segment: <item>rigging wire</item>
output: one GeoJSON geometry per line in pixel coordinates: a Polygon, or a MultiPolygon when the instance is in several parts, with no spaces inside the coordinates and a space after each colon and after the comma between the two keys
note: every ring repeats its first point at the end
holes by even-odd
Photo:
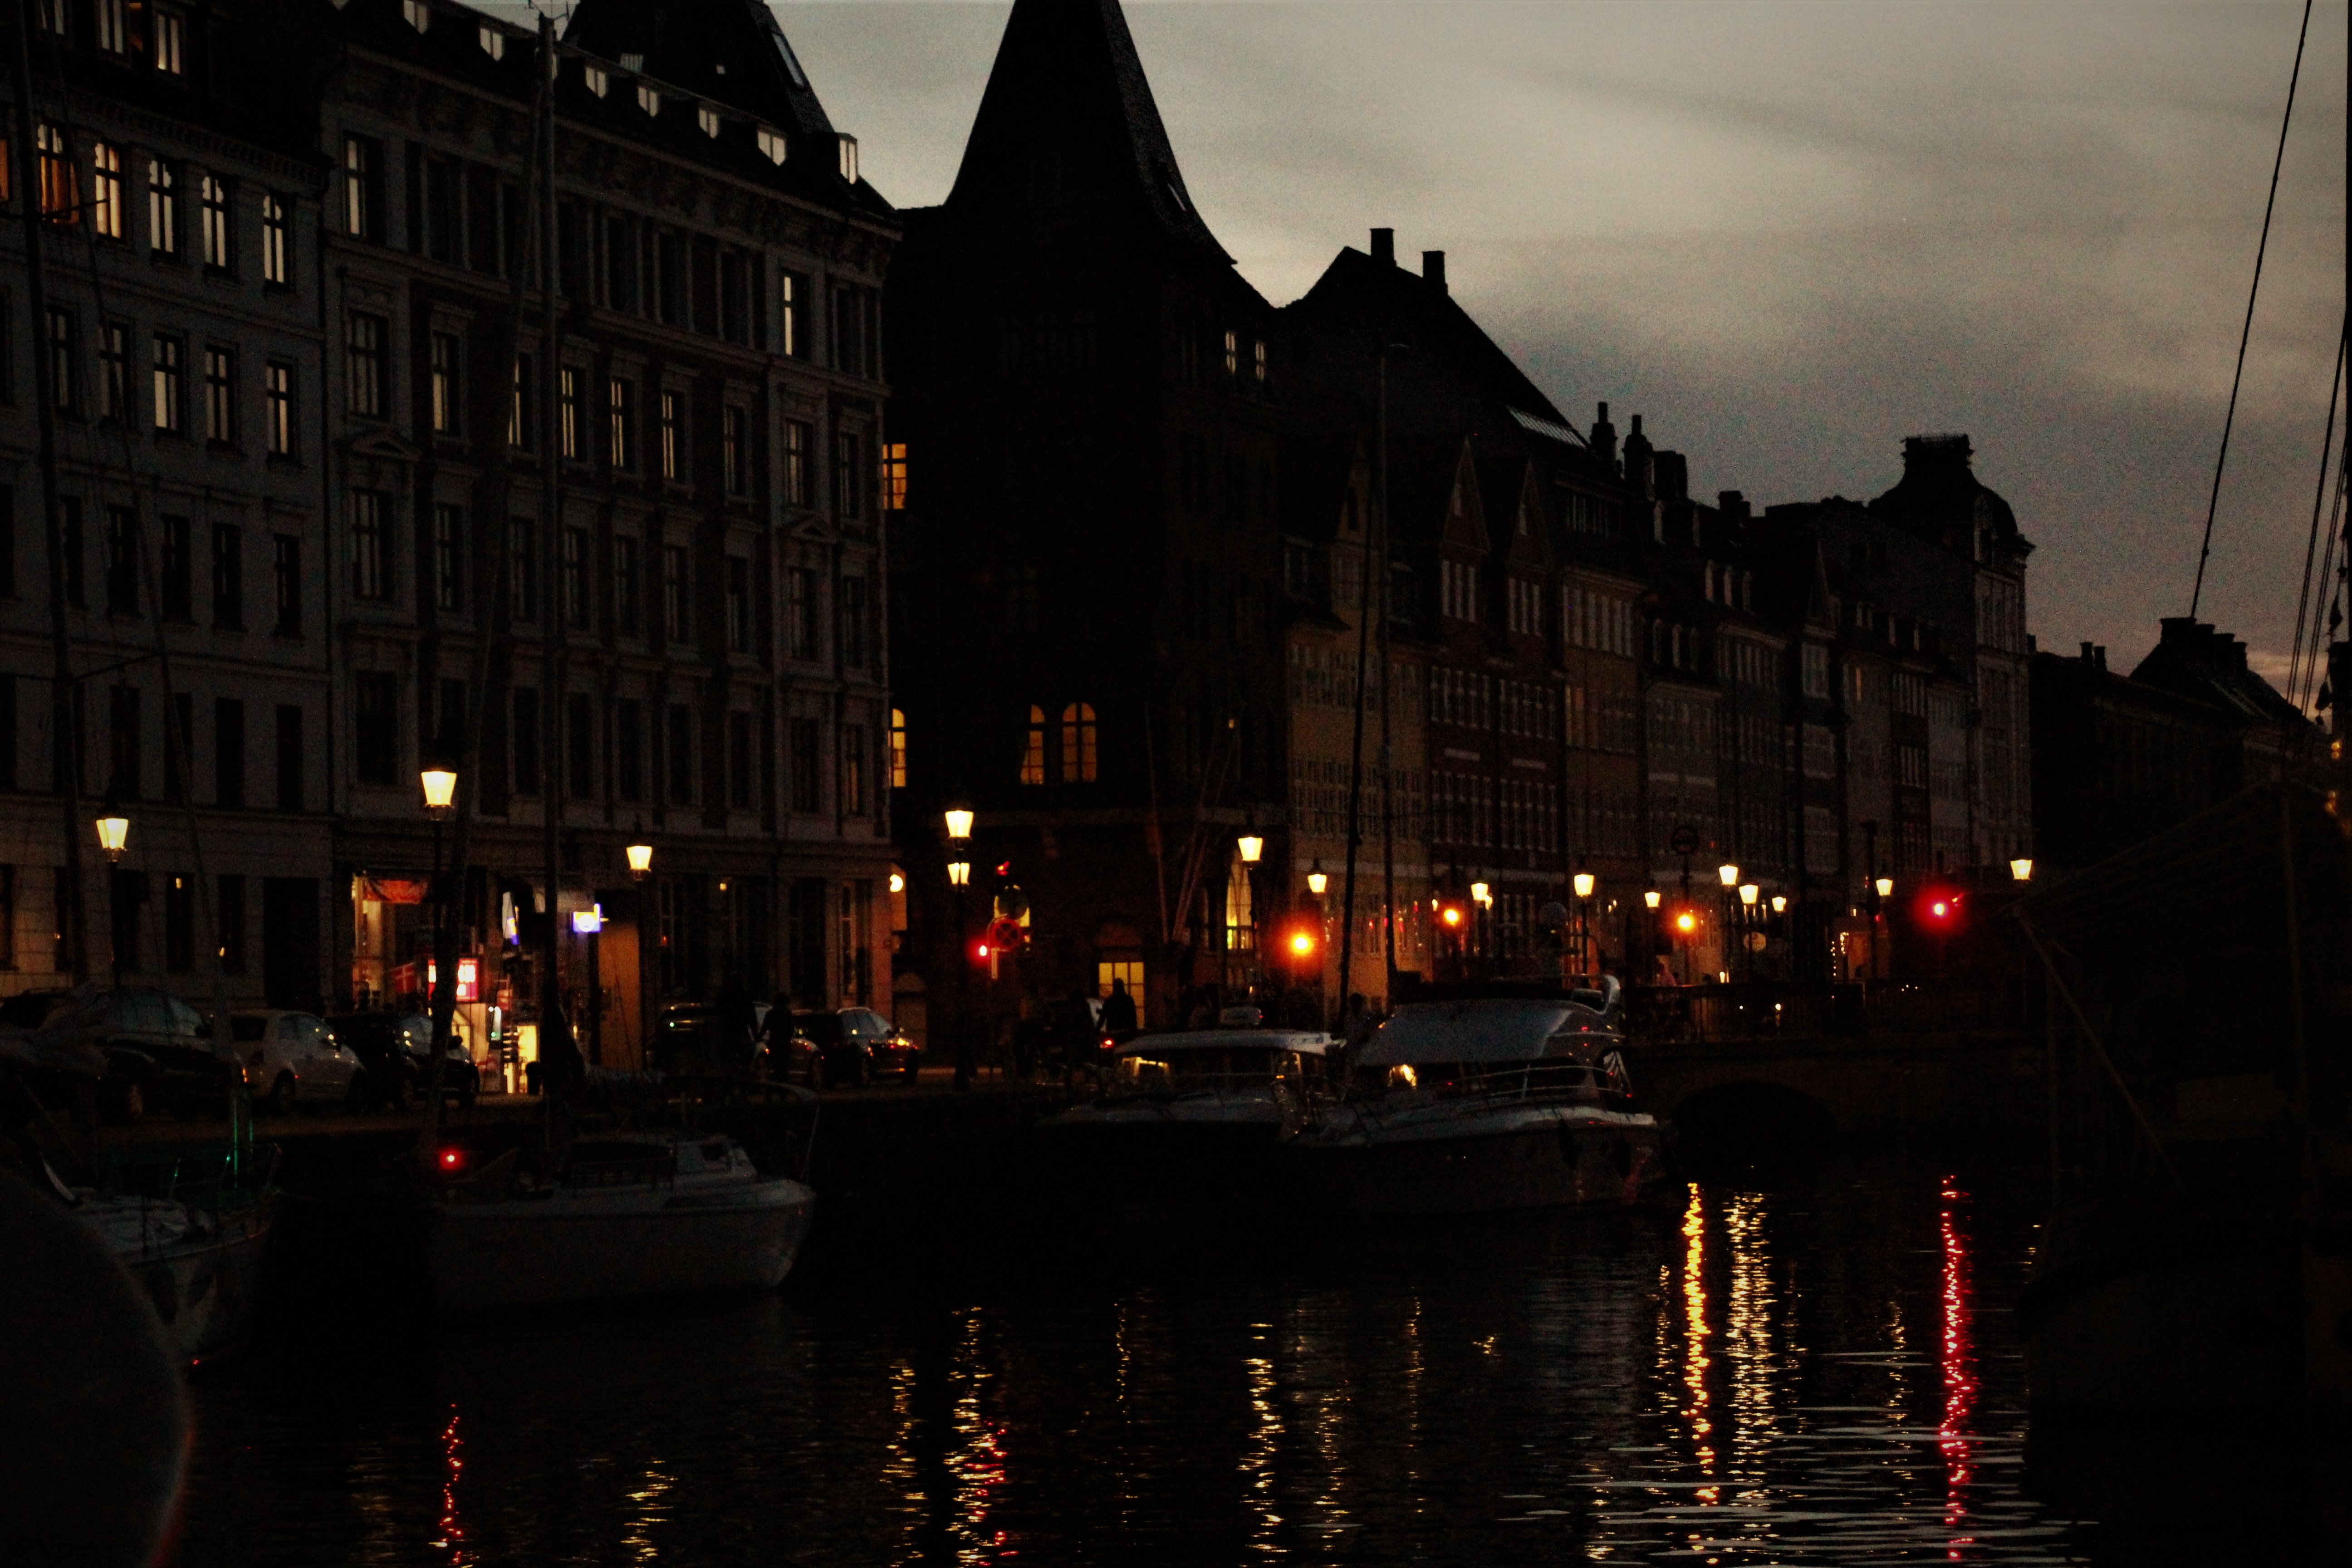
{"type": "Polygon", "coordinates": [[[2216,509],[2241,384],[2286,142],[2312,8],[2312,0],[2306,0],[2261,233],[2240,345],[2209,504],[2189,616],[2193,622],[2201,596],[2201,586],[2210,554],[2216,509]]]}
{"type": "MultiPolygon", "coordinates": [[[[2315,618],[2310,612],[2315,561],[2319,552],[2322,510],[2326,498],[2336,419],[2342,384],[2347,338],[2352,338],[2352,312],[2347,312],[2344,326],[2339,331],[2338,352],[2331,379],[2330,403],[2324,430],[2322,458],[2317,479],[2288,671],[2287,696],[2294,701],[2300,685],[2307,627],[2315,658],[2321,636],[2315,618]]],[[[2326,581],[2324,570],[2317,580],[2326,581]]]]}

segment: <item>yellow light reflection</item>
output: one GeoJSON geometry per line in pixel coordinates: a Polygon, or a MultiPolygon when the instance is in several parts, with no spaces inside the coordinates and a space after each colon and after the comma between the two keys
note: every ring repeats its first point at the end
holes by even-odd
{"type": "MultiPolygon", "coordinates": [[[[1251,1546],[1259,1556],[1275,1557],[1285,1554],[1280,1537],[1283,1521],[1276,1500],[1278,1446],[1284,1429],[1275,1401],[1276,1375],[1270,1354],[1245,1358],[1244,1365],[1252,1415],[1252,1427],[1241,1467],[1248,1483],[1258,1521],[1251,1546]]],[[[1267,1344],[1272,1324],[1252,1324],[1252,1340],[1261,1347],[1267,1344]]]]}
{"type": "MultiPolygon", "coordinates": [[[[1693,1184],[1682,1230],[1685,1244],[1682,1285],[1685,1313],[1684,1381],[1690,1396],[1689,1415],[1696,1458],[1702,1475],[1712,1478],[1716,1461],[1706,1376],[1710,1362],[1706,1345],[1710,1335],[1704,1274],[1706,1257],[1706,1219],[1700,1189],[1693,1184]]],[[[1710,1505],[1719,1500],[1719,1489],[1710,1486],[1698,1489],[1696,1496],[1710,1505]]]]}

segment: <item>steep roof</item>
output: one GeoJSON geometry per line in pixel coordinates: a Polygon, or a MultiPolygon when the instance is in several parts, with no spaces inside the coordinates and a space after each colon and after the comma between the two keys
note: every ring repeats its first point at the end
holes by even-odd
{"type": "Polygon", "coordinates": [[[2287,733],[2307,729],[2311,722],[2260,675],[2248,668],[2245,645],[2238,638],[2189,617],[2162,617],[2160,641],[2132,672],[2131,680],[2219,705],[2242,723],[2275,726],[2287,733]]]}
{"type": "Polygon", "coordinates": [[[2019,531],[2012,510],[2003,498],[1976,479],[1971,465],[1973,450],[1967,434],[1910,436],[1904,440],[1904,476],[1893,488],[1868,504],[1872,513],[1942,542],[1950,529],[1987,525],[1999,543],[2017,542],[2019,531]]]}
{"type": "Polygon", "coordinates": [[[691,5],[663,4],[658,0],[579,0],[563,32],[563,42],[617,63],[625,56],[638,57],[631,68],[758,116],[785,130],[811,137],[833,137],[834,128],[773,14],[758,0],[697,0],[691,5]]]}
{"type": "Polygon", "coordinates": [[[1015,0],[946,209],[984,221],[1007,221],[1019,214],[1050,221],[1055,214],[1082,213],[1096,223],[1108,216],[1230,259],[1192,205],[1118,0],[1015,0]]]}

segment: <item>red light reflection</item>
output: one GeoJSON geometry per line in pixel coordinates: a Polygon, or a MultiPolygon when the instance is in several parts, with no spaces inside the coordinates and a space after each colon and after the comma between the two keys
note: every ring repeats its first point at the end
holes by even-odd
{"type": "Polygon", "coordinates": [[[1948,1560],[1959,1561],[1973,1537],[1960,1534],[1966,1515],[1964,1493],[1971,1479],[1973,1439],[1971,1419],[1979,1383],[1974,1368],[1970,1327],[1972,1282],[1968,1244],[1960,1226],[1960,1211],[1967,1200],[1954,1178],[1948,1177],[1942,1186],[1939,1221],[1942,1247],[1942,1310],[1941,1369],[1946,1400],[1937,1441],[1947,1468],[1946,1528],[1953,1533],[1948,1544],[1948,1560]]]}
{"type": "Polygon", "coordinates": [[[441,1436],[444,1456],[445,1474],[440,1521],[441,1538],[432,1544],[448,1551],[451,1564],[460,1564],[468,1561],[463,1546],[463,1528],[458,1517],[454,1489],[463,1467],[462,1440],[458,1433],[459,1417],[453,1405],[449,1419],[441,1436]]]}

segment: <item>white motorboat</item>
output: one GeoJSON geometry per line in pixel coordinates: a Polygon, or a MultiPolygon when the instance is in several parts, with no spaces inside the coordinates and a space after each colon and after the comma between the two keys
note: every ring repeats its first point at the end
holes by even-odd
{"type": "Polygon", "coordinates": [[[452,1189],[431,1220],[427,1253],[436,1292],[447,1309],[552,1304],[661,1294],[773,1289],[785,1279],[812,1225],[815,1194],[798,1181],[761,1174],[740,1146],[724,1137],[652,1133],[604,1137],[574,1143],[562,1180],[529,1190],[519,1186],[511,1152],[452,1189]]]}
{"type": "Polygon", "coordinates": [[[1039,1143],[1066,1188],[1079,1196],[1093,1186],[1110,1195],[1149,1191],[1156,1201],[1236,1183],[1262,1182],[1286,1121],[1286,1108],[1320,1087],[1324,1057],[1338,1042],[1322,1032],[1276,1028],[1221,1028],[1139,1036],[1118,1047],[1104,1091],[1097,1099],[1038,1123],[1039,1143]]]}
{"type": "Polygon", "coordinates": [[[1307,1107],[1285,1143],[1299,1174],[1326,1204],[1361,1215],[1435,1215],[1633,1201],[1662,1174],[1662,1133],[1656,1120],[1633,1103],[1613,986],[1609,993],[1580,992],[1559,997],[1478,996],[1405,1004],[1364,1044],[1339,1098],[1307,1107]]]}
{"type": "Polygon", "coordinates": [[[217,1352],[243,1334],[258,1289],[261,1263],[275,1211],[274,1194],[265,1193],[245,1201],[205,1205],[195,1202],[70,1188],[72,1212],[100,1236],[153,1307],[166,1346],[184,1367],[217,1352]]]}

